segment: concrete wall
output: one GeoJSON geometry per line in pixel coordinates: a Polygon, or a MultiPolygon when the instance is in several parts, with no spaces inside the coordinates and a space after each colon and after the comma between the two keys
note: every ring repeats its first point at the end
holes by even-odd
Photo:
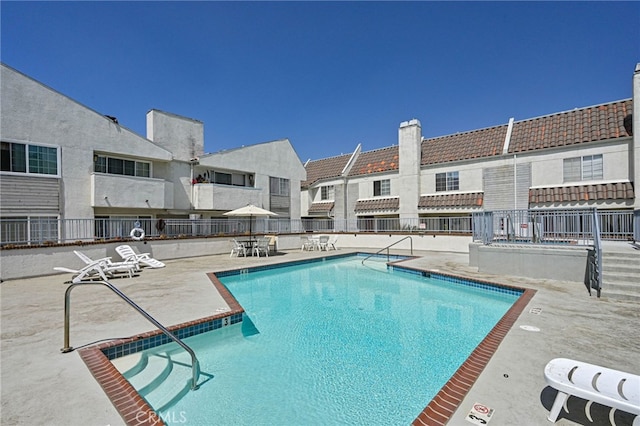
{"type": "MultiPolygon", "coordinates": [[[[111,257],[115,262],[121,258],[115,251],[115,247],[122,244],[128,244],[141,253],[149,253],[158,260],[177,259],[219,254],[226,254],[230,252],[230,236],[221,238],[179,239],[135,241],[125,241],[101,244],[44,247],[6,250],[1,251],[1,260],[0,278],[4,280],[56,274],[53,268],[58,266],[79,269],[85,265],[72,251],[78,250],[93,259],[111,257]]],[[[466,252],[472,237],[434,236],[412,236],[414,250],[428,250],[466,252]]],[[[371,235],[339,234],[337,248],[361,248],[375,251],[403,238],[398,235],[371,235]]],[[[301,250],[301,234],[278,235],[277,250],[301,250]]],[[[409,250],[410,244],[407,240],[395,248],[409,250]]]]}
{"type": "Polygon", "coordinates": [[[556,248],[547,246],[541,247],[525,247],[521,246],[515,247],[470,243],[469,248],[469,265],[478,268],[478,272],[536,278],[583,282],[586,274],[588,251],[587,247],[576,247],[556,248]]]}

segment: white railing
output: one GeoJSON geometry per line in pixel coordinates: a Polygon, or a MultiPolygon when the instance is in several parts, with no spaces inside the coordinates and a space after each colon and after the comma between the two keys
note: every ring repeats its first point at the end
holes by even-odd
{"type": "MultiPolygon", "coordinates": [[[[252,218],[251,229],[252,234],[331,233],[381,233],[473,235],[475,241],[481,241],[485,244],[502,241],[544,243],[571,242],[581,244],[592,240],[590,209],[562,210],[510,210],[479,212],[472,215],[429,217],[410,219],[388,218],[362,218],[346,220],[322,219],[306,219],[298,220],[274,218],[252,218]]],[[[64,243],[103,241],[128,239],[137,222],[145,233],[145,238],[165,238],[245,235],[249,233],[249,218],[197,219],[107,218],[85,219],[65,219],[32,216],[0,219],[0,246],[44,245],[64,243]]],[[[640,212],[626,211],[597,210],[602,240],[640,240],[640,212]]]]}

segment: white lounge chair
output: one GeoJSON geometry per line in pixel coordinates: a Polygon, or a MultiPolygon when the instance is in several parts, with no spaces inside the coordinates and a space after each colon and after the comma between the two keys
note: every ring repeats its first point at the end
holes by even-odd
{"type": "Polygon", "coordinates": [[[247,255],[247,250],[245,246],[241,243],[234,239],[232,241],[231,239],[232,247],[230,257],[234,257],[234,254],[237,258],[241,255],[246,257],[247,255]]]}
{"type": "Polygon", "coordinates": [[[134,263],[138,265],[138,269],[140,269],[140,266],[147,266],[151,268],[161,268],[166,267],[164,263],[156,259],[151,257],[149,253],[136,253],[132,247],[128,245],[119,245],[115,250],[120,256],[124,262],[129,262],[134,263]]]}
{"type": "Polygon", "coordinates": [[[57,271],[69,273],[73,274],[72,281],[74,283],[98,279],[102,280],[107,281],[107,277],[100,263],[97,261],[86,265],[80,269],[74,269],[63,267],[54,267],[53,269],[57,271]]]}
{"type": "Polygon", "coordinates": [[[88,265],[95,263],[99,264],[106,275],[113,277],[120,274],[128,274],[130,278],[134,276],[134,271],[139,269],[138,268],[137,264],[133,262],[112,262],[110,257],[107,257],[93,260],[83,253],[78,251],[73,252],[84,262],[88,265]]]}
{"type": "MultiPolygon", "coordinates": [[[[563,358],[559,358],[549,361],[544,370],[545,379],[548,385],[558,390],[557,396],[548,417],[548,421],[555,422],[569,395],[571,395],[606,406],[636,415],[632,426],[640,426],[640,376],[587,363],[563,358]]],[[[610,419],[613,418],[613,410],[610,414],[610,419]]]]}

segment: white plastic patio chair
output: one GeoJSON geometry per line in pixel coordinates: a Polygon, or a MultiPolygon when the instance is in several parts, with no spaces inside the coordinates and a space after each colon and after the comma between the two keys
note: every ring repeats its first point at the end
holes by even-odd
{"type": "Polygon", "coordinates": [[[336,235],[331,235],[326,245],[326,250],[337,250],[336,246],[335,245],[338,239],[338,236],[336,235]]]}
{"type": "Polygon", "coordinates": [[[253,255],[259,257],[261,253],[264,253],[267,258],[269,254],[269,248],[270,238],[266,237],[268,238],[259,238],[256,243],[253,247],[253,255]]]}
{"type": "Polygon", "coordinates": [[[121,245],[115,248],[116,252],[120,255],[124,262],[128,262],[135,263],[139,270],[141,266],[147,266],[151,268],[161,268],[166,267],[164,263],[156,259],[151,257],[149,253],[136,253],[132,247],[128,245],[121,245]]]}
{"type": "Polygon", "coordinates": [[[247,255],[247,251],[246,247],[235,239],[233,239],[232,241],[231,239],[232,247],[230,257],[234,257],[234,254],[237,258],[241,255],[246,257],[247,255]]]}
{"type": "Polygon", "coordinates": [[[327,235],[320,235],[318,239],[318,246],[319,250],[323,250],[327,251],[328,249],[328,242],[330,237],[327,235]]]}
{"type": "Polygon", "coordinates": [[[315,245],[313,241],[308,237],[307,236],[303,236],[302,238],[301,236],[301,251],[310,251],[314,250],[315,245]]]}

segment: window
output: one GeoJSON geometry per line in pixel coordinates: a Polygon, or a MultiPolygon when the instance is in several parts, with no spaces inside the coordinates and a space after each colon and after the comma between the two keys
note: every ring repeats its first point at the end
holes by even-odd
{"type": "Polygon", "coordinates": [[[603,179],[603,158],[602,154],[597,155],[593,155],[563,159],[563,182],[573,182],[585,180],[594,180],[603,179]]]}
{"type": "Polygon", "coordinates": [[[389,196],[391,192],[390,191],[390,180],[386,180],[374,181],[374,196],[389,196]]]}
{"type": "Polygon", "coordinates": [[[231,185],[232,183],[232,175],[228,173],[216,172],[214,174],[214,182],[212,183],[227,185],[231,185]]]}
{"type": "Polygon", "coordinates": [[[131,176],[146,177],[151,177],[150,167],[150,163],[111,157],[100,155],[94,155],[94,172],[131,176]]]}
{"type": "Polygon", "coordinates": [[[57,175],[58,152],[58,148],[19,143],[7,142],[1,142],[0,157],[0,170],[6,172],[27,173],[34,174],[57,175]]]}
{"type": "Polygon", "coordinates": [[[456,172],[436,173],[436,191],[448,191],[459,190],[459,172],[455,171],[456,172]]]}
{"type": "Polygon", "coordinates": [[[289,180],[284,178],[270,177],[270,189],[271,195],[290,196],[289,184],[289,180]]]}
{"type": "Polygon", "coordinates": [[[321,200],[333,200],[335,197],[335,189],[333,185],[327,185],[329,186],[325,186],[321,187],[321,200]]]}

